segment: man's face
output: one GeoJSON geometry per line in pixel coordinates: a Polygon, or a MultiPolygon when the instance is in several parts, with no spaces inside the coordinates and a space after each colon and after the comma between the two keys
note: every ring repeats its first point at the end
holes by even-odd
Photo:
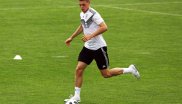
{"type": "Polygon", "coordinates": [[[79,4],[81,9],[84,13],[89,9],[90,3],[86,1],[79,1],[79,4]]]}

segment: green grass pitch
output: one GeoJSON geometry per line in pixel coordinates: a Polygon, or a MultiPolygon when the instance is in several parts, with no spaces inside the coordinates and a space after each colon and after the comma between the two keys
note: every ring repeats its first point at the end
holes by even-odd
{"type": "MultiPolygon", "coordinates": [[[[133,63],[137,65],[141,74],[141,80],[136,80],[132,75],[126,75],[105,79],[101,76],[94,61],[87,69],[84,74],[84,82],[81,93],[82,103],[80,104],[182,104],[182,0],[92,0],[92,5],[102,16],[110,29],[103,35],[107,42],[110,61],[110,67],[126,67],[133,63]]],[[[80,23],[79,13],[81,12],[76,0],[0,0],[0,104],[63,104],[63,100],[73,93],[74,89],[74,72],[77,61],[78,54],[83,45],[81,39],[81,35],[74,40],[69,48],[65,46],[64,42],[77,27],[80,23]],[[23,60],[19,61],[12,60],[16,54],[22,55],[23,60]]]]}

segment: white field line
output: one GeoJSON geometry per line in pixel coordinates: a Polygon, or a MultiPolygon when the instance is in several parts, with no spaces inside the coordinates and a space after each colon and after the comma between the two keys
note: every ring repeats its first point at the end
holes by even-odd
{"type": "Polygon", "coordinates": [[[142,12],[154,14],[165,15],[172,16],[176,16],[181,17],[182,15],[180,14],[164,13],[162,12],[149,11],[147,10],[133,9],[127,8],[118,7],[114,6],[116,7],[111,6],[101,5],[96,5],[102,7],[115,9],[122,10],[133,11],[142,12]]]}
{"type": "MultiPolygon", "coordinates": [[[[59,5],[61,6],[53,7],[24,7],[10,8],[0,8],[0,11],[11,10],[16,10],[31,9],[37,9],[52,8],[71,8],[80,7],[77,5],[71,6],[67,6],[59,5]]],[[[146,3],[139,3],[125,4],[119,4],[105,5],[93,5],[96,6],[107,6],[122,5],[150,5],[165,4],[178,4],[182,3],[182,2],[176,2],[178,1],[174,2],[160,2],[146,3]]],[[[78,4],[76,2],[70,1],[69,2],[73,4],[78,4]]]]}
{"type": "MultiPolygon", "coordinates": [[[[139,12],[143,12],[155,14],[165,15],[172,16],[179,16],[181,17],[182,15],[180,14],[165,13],[161,12],[157,12],[144,10],[134,9],[127,8],[117,7],[115,3],[115,7],[114,4],[111,5],[94,5],[97,6],[108,8],[110,8],[122,10],[135,11],[139,12]]],[[[127,4],[116,4],[119,5],[142,5],[151,4],[149,5],[153,4],[151,5],[156,4],[177,4],[182,3],[182,2],[156,2],[152,3],[141,3],[127,4]]],[[[27,10],[32,9],[40,9],[49,8],[53,8],[51,7],[27,7],[23,8],[19,7],[21,8],[0,8],[0,11],[13,10],[20,10],[29,9],[27,10]]],[[[59,6],[57,7],[53,7],[56,8],[74,8],[79,6],[59,6]]]]}
{"type": "Polygon", "coordinates": [[[51,56],[54,58],[67,58],[69,56],[51,56]]]}
{"type": "Polygon", "coordinates": [[[182,2],[152,2],[150,3],[138,3],[124,4],[117,4],[107,5],[107,6],[120,5],[155,5],[168,4],[181,4],[182,2]]]}

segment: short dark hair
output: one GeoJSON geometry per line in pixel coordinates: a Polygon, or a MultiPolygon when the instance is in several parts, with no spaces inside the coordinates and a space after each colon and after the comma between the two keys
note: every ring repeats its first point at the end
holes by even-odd
{"type": "Polygon", "coordinates": [[[90,0],[80,0],[78,1],[83,1],[90,2],[90,0]]]}

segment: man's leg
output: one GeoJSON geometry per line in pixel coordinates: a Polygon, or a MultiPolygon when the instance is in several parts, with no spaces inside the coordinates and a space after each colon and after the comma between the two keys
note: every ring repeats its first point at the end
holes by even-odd
{"type": "Polygon", "coordinates": [[[92,56],[93,56],[92,50],[90,50],[85,47],[84,46],[80,53],[78,58],[78,62],[75,73],[75,93],[73,97],[71,99],[77,100],[79,103],[80,99],[80,93],[82,85],[83,79],[83,75],[84,71],[87,66],[88,65],[92,62],[93,58],[92,56]]]}
{"type": "Polygon", "coordinates": [[[83,80],[83,74],[84,70],[87,66],[87,64],[83,62],[80,61],[79,60],[76,68],[75,77],[75,87],[77,87],[81,88],[83,80]]]}
{"type": "Polygon", "coordinates": [[[113,76],[117,76],[117,75],[130,73],[133,74],[136,78],[140,78],[139,72],[138,71],[136,67],[134,67],[136,66],[132,64],[127,68],[114,68],[109,70],[108,68],[109,66],[109,60],[107,52],[107,47],[101,47],[101,48],[95,51],[94,58],[97,64],[98,68],[99,68],[101,73],[104,78],[108,78],[113,76]]]}
{"type": "Polygon", "coordinates": [[[139,79],[140,77],[140,75],[136,67],[134,66],[136,65],[131,64],[133,65],[131,65],[127,68],[118,68],[108,69],[104,69],[100,70],[101,73],[104,78],[108,78],[119,75],[123,74],[127,74],[130,73],[134,75],[135,77],[139,79]]]}
{"type": "Polygon", "coordinates": [[[75,93],[72,99],[79,101],[80,101],[80,93],[83,80],[83,76],[84,70],[87,66],[87,64],[83,62],[80,61],[79,60],[76,68],[75,77],[75,93]]]}
{"type": "Polygon", "coordinates": [[[101,73],[104,78],[108,78],[113,76],[117,76],[118,75],[123,74],[123,70],[120,68],[115,68],[111,69],[104,69],[100,70],[101,73]]]}

